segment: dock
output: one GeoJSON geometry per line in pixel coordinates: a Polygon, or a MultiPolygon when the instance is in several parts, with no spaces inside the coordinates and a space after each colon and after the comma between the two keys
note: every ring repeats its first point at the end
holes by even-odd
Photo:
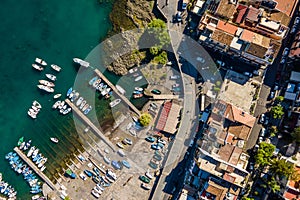
{"type": "Polygon", "coordinates": [[[168,100],[179,99],[179,95],[165,94],[157,95],[153,94],[151,98],[150,96],[150,99],[157,100],[168,100]]]}
{"type": "Polygon", "coordinates": [[[24,162],[26,162],[33,171],[48,185],[51,189],[55,191],[58,190],[56,187],[48,177],[42,172],[40,170],[26,155],[22,152],[19,148],[15,147],[14,150],[24,162]]]}
{"type": "Polygon", "coordinates": [[[116,148],[114,144],[110,142],[110,141],[95,125],[90,121],[88,117],[81,112],[69,99],[66,99],[65,102],[72,108],[73,112],[75,112],[81,119],[84,123],[90,127],[91,127],[91,130],[97,135],[115,152],[116,152],[116,148]]]}
{"type": "Polygon", "coordinates": [[[97,69],[94,70],[97,75],[101,78],[101,80],[105,82],[115,93],[124,103],[128,105],[131,110],[135,112],[138,116],[141,116],[141,114],[139,110],[122,94],[121,94],[115,86],[116,85],[114,85],[97,69]]]}

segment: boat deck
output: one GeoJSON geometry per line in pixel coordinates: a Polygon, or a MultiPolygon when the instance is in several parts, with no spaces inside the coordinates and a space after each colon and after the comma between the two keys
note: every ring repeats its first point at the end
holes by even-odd
{"type": "Polygon", "coordinates": [[[82,113],[69,99],[66,99],[65,101],[72,109],[77,115],[78,116],[82,119],[84,123],[90,127],[91,127],[91,130],[99,136],[112,150],[116,152],[116,148],[114,144],[110,142],[110,141],[95,125],[89,120],[87,116],[82,113]]]}
{"type": "Polygon", "coordinates": [[[26,162],[32,170],[34,170],[35,173],[53,190],[56,191],[58,190],[52,181],[42,172],[40,170],[26,155],[22,152],[19,148],[15,147],[14,150],[24,162],[26,162]]]}
{"type": "Polygon", "coordinates": [[[122,94],[119,91],[115,86],[116,85],[114,85],[97,69],[94,70],[97,75],[111,88],[120,99],[128,105],[130,109],[134,111],[138,116],[141,116],[141,114],[139,110],[122,94]]]}

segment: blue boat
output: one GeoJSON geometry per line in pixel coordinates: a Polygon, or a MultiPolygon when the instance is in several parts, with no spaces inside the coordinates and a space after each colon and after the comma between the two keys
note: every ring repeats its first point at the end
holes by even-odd
{"type": "Polygon", "coordinates": [[[67,96],[69,96],[71,93],[73,89],[71,88],[73,87],[70,87],[67,92],[67,96]]]}
{"type": "Polygon", "coordinates": [[[39,154],[33,158],[33,162],[36,162],[41,156],[41,154],[39,154]]]}
{"type": "Polygon", "coordinates": [[[127,168],[129,168],[127,169],[131,168],[130,164],[125,160],[122,160],[122,164],[127,168]]]}
{"type": "Polygon", "coordinates": [[[93,83],[99,78],[96,76],[89,81],[89,85],[93,85],[93,83]]]}
{"type": "Polygon", "coordinates": [[[10,153],[6,154],[5,159],[9,159],[12,158],[13,154],[13,152],[8,152],[10,153]]]}
{"type": "Polygon", "coordinates": [[[89,106],[84,112],[85,115],[87,115],[90,111],[92,108],[92,106],[89,106]]]}
{"type": "Polygon", "coordinates": [[[88,177],[92,177],[93,175],[93,173],[92,172],[88,170],[84,170],[84,172],[88,177]]]}
{"type": "Polygon", "coordinates": [[[133,90],[133,94],[141,94],[143,92],[139,91],[135,90],[134,92],[133,90]]]}

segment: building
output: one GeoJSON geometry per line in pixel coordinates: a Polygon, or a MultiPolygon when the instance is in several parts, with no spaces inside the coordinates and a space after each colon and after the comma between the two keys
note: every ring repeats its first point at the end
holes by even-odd
{"type": "Polygon", "coordinates": [[[216,8],[212,6],[208,6],[207,12],[203,15],[198,27],[199,38],[199,42],[207,47],[216,49],[220,51],[239,58],[244,61],[257,65],[267,65],[272,64],[278,53],[281,46],[281,42],[287,35],[289,31],[289,27],[288,26],[297,4],[297,0],[276,1],[254,1],[247,4],[233,0],[221,0],[217,2],[216,8]]]}
{"type": "Polygon", "coordinates": [[[289,57],[290,59],[298,61],[300,58],[300,32],[299,30],[296,34],[295,38],[290,49],[289,57]]]}
{"type": "Polygon", "coordinates": [[[300,72],[292,71],[290,77],[289,81],[286,88],[284,96],[285,100],[291,101],[290,102],[292,106],[292,111],[298,113],[300,113],[300,72]]]}

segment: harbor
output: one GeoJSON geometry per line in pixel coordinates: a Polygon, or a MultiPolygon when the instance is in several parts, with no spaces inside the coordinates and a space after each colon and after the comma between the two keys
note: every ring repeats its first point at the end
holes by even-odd
{"type": "Polygon", "coordinates": [[[28,164],[32,170],[34,170],[35,173],[49,186],[52,190],[56,191],[58,190],[52,181],[42,172],[41,171],[26,155],[22,152],[19,148],[15,147],[14,150],[24,162],[28,164]]]}

